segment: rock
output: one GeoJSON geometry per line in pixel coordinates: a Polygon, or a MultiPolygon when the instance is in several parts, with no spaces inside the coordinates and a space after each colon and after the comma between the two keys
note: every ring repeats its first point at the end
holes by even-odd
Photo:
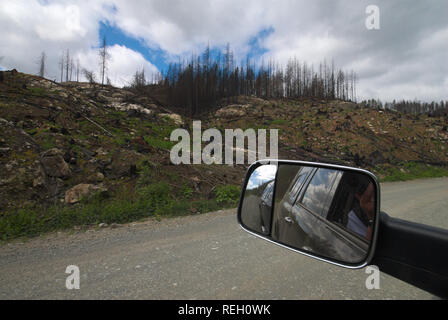
{"type": "Polygon", "coordinates": [[[110,165],[111,163],[112,165],[112,158],[107,158],[105,159],[99,159],[98,164],[101,166],[105,167],[110,165]]]}
{"type": "Polygon", "coordinates": [[[92,158],[96,156],[96,152],[93,152],[85,148],[81,147],[80,148],[83,155],[83,159],[88,161],[92,159],[92,158]]]}
{"type": "Polygon", "coordinates": [[[99,171],[96,175],[96,178],[98,182],[102,182],[104,179],[104,175],[100,172],[99,171]]]}
{"type": "Polygon", "coordinates": [[[68,165],[65,161],[63,157],[63,152],[56,148],[54,148],[41,153],[40,161],[44,170],[45,174],[50,177],[67,178],[71,176],[71,171],[68,165]]]}
{"type": "Polygon", "coordinates": [[[16,160],[12,160],[12,161],[8,163],[5,165],[5,169],[8,171],[11,171],[14,167],[18,165],[18,162],[16,160]]]}
{"type": "Polygon", "coordinates": [[[132,110],[138,113],[142,114],[151,115],[153,112],[153,110],[148,109],[140,105],[134,104],[120,103],[114,102],[110,105],[115,109],[120,111],[124,111],[128,112],[132,110]]]}
{"type": "Polygon", "coordinates": [[[8,185],[16,179],[16,176],[12,176],[7,179],[0,179],[0,186],[4,186],[8,185]]]}
{"type": "Polygon", "coordinates": [[[229,117],[237,117],[244,116],[246,112],[244,106],[236,105],[231,105],[220,109],[215,113],[215,116],[220,117],[228,118],[229,117]]]}
{"type": "Polygon", "coordinates": [[[0,124],[4,126],[8,126],[13,127],[14,124],[13,123],[6,120],[7,119],[0,118],[0,124]]]}
{"type": "Polygon", "coordinates": [[[100,172],[95,172],[97,173],[94,173],[88,177],[87,181],[90,183],[102,182],[104,179],[104,174],[100,172]]]}
{"type": "Polygon", "coordinates": [[[180,126],[183,125],[184,125],[184,121],[183,121],[181,116],[180,115],[175,113],[170,114],[164,113],[162,113],[158,116],[168,118],[172,120],[175,124],[180,126]]]}
{"type": "Polygon", "coordinates": [[[108,155],[108,152],[106,151],[101,147],[96,150],[95,151],[97,155],[102,156],[108,155]]]}
{"type": "Polygon", "coordinates": [[[9,155],[10,151],[11,153],[11,148],[7,147],[5,148],[0,148],[0,155],[4,156],[9,155]]]}
{"type": "Polygon", "coordinates": [[[66,191],[65,196],[65,203],[68,204],[73,204],[78,202],[83,198],[87,197],[97,192],[104,192],[108,190],[102,186],[95,185],[89,184],[79,184],[66,191]]]}
{"type": "Polygon", "coordinates": [[[40,187],[45,185],[45,180],[40,174],[38,177],[33,180],[33,188],[40,187]]]}

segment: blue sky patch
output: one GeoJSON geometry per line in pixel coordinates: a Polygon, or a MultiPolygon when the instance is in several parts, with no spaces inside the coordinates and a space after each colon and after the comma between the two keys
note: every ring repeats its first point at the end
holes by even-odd
{"type": "MultiPolygon", "coordinates": [[[[168,59],[169,53],[159,48],[157,50],[146,45],[143,39],[139,39],[128,35],[119,28],[106,22],[100,22],[99,35],[99,43],[101,43],[104,36],[106,36],[107,45],[110,46],[117,45],[121,45],[140,53],[148,61],[157,67],[159,71],[163,72],[167,70],[170,60],[175,62],[179,59],[168,59]]],[[[262,41],[274,32],[274,27],[270,27],[261,30],[248,41],[249,49],[248,56],[253,60],[257,60],[268,51],[267,49],[262,46],[262,41]]],[[[212,46],[210,49],[211,60],[216,59],[220,53],[223,60],[226,46],[223,46],[212,46]]],[[[191,59],[188,55],[187,57],[179,57],[180,61],[184,59],[191,59]]],[[[238,66],[241,61],[235,61],[238,66]]]]}
{"type": "Polygon", "coordinates": [[[154,49],[150,48],[145,44],[143,39],[138,39],[131,37],[127,35],[120,29],[114,26],[107,23],[101,22],[99,31],[100,43],[101,43],[104,36],[106,36],[106,41],[108,46],[121,45],[133,50],[142,54],[145,59],[153,64],[161,71],[166,70],[168,66],[166,59],[166,54],[163,50],[159,49],[154,49]]]}
{"type": "Polygon", "coordinates": [[[273,33],[274,33],[275,29],[271,26],[271,27],[263,29],[255,36],[250,39],[248,43],[250,47],[249,56],[250,57],[254,59],[256,59],[260,57],[264,54],[268,52],[269,50],[264,47],[261,46],[262,41],[266,38],[273,33]]]}

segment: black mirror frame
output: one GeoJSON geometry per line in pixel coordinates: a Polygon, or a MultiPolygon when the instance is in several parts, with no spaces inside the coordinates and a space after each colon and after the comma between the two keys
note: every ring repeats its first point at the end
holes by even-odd
{"type": "MultiPolygon", "coordinates": [[[[366,170],[352,167],[314,162],[287,160],[268,159],[264,160],[259,160],[250,165],[246,172],[246,175],[241,190],[240,201],[239,201],[237,217],[240,227],[247,232],[255,236],[295,252],[335,265],[351,269],[358,269],[363,268],[368,265],[374,257],[379,229],[380,209],[380,198],[381,194],[380,187],[377,177],[372,173],[366,170]],[[278,169],[279,164],[287,164],[308,166],[318,168],[337,169],[345,171],[359,172],[367,175],[372,179],[375,184],[376,189],[375,210],[375,217],[372,234],[372,241],[365,259],[358,263],[351,263],[343,262],[333,259],[315,254],[286,245],[273,240],[271,236],[267,236],[257,232],[249,230],[243,225],[241,218],[241,213],[242,205],[247,185],[250,177],[254,170],[263,165],[276,165],[278,169]]],[[[276,183],[274,186],[274,195],[276,191],[276,183]]],[[[274,206],[272,206],[271,217],[272,217],[274,206]]],[[[277,178],[278,171],[277,169],[275,181],[277,178]]]]}

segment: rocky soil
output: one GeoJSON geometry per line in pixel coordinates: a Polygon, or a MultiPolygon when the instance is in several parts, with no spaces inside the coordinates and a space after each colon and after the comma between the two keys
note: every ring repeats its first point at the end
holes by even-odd
{"type": "Polygon", "coordinates": [[[448,166],[448,116],[436,117],[398,113],[390,110],[377,110],[363,107],[355,103],[339,101],[323,101],[310,99],[298,100],[266,100],[249,97],[239,97],[237,103],[222,108],[206,117],[205,126],[229,128],[279,129],[279,154],[288,159],[320,161],[356,166],[374,171],[383,166],[399,166],[404,162],[410,161],[438,166],[448,166]]]}
{"type": "MultiPolygon", "coordinates": [[[[133,90],[75,82],[61,84],[13,70],[2,72],[0,84],[0,208],[8,209],[39,204],[56,204],[73,205],[94,192],[111,198],[124,190],[131,190],[147,175],[146,183],[165,181],[176,190],[192,189],[194,198],[211,198],[217,185],[240,185],[247,166],[208,165],[172,165],[168,153],[174,144],[168,140],[173,129],[181,127],[191,130],[192,120],[175,113],[155,99],[133,90]]],[[[375,171],[380,166],[397,166],[403,161],[414,161],[446,166],[448,162],[448,134],[446,117],[432,118],[422,115],[408,115],[382,110],[363,109],[354,103],[337,101],[289,100],[266,100],[250,97],[239,97],[235,102],[207,115],[201,116],[203,129],[214,127],[222,130],[230,128],[279,129],[279,157],[284,158],[323,161],[358,166],[375,171]]]]}
{"type": "Polygon", "coordinates": [[[192,188],[195,198],[211,197],[215,186],[222,184],[233,184],[240,185],[245,167],[226,168],[219,166],[207,166],[205,170],[199,166],[171,166],[169,152],[173,143],[169,141],[171,131],[179,127],[188,127],[184,118],[172,112],[150,98],[130,90],[84,83],[57,83],[38,77],[14,71],[3,72],[0,89],[0,208],[8,209],[39,204],[63,204],[72,205],[94,193],[102,193],[108,198],[124,190],[132,190],[143,175],[147,175],[146,183],[165,181],[176,189],[192,188]]]}

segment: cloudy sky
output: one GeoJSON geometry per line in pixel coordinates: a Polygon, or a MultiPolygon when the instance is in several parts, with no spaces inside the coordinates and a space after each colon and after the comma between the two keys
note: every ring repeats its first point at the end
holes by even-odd
{"type": "Polygon", "coordinates": [[[208,0],[102,0],[86,1],[64,0],[1,0],[0,5],[0,69],[15,68],[22,72],[37,73],[39,56],[44,50],[48,58],[46,78],[59,79],[58,64],[62,51],[69,48],[72,56],[80,60],[81,66],[95,71],[99,69],[97,49],[103,36],[107,38],[111,57],[108,75],[115,85],[124,85],[129,82],[135,70],[144,68],[147,75],[165,69],[169,62],[202,51],[208,43],[214,48],[223,50],[228,41],[231,45],[238,62],[248,54],[255,59],[273,58],[286,64],[288,58],[296,56],[300,60],[317,65],[320,61],[333,59],[336,65],[343,69],[356,71],[359,79],[358,98],[379,98],[383,100],[402,99],[439,100],[448,98],[448,1],[390,0],[308,0],[208,0]],[[365,23],[371,14],[365,13],[368,5],[376,5],[380,10],[379,30],[368,30],[365,23]]]}
{"type": "Polygon", "coordinates": [[[251,189],[256,188],[265,183],[268,181],[271,181],[275,179],[276,174],[277,170],[277,166],[275,165],[263,165],[254,170],[252,174],[251,175],[246,188],[250,190],[251,189]]]}

